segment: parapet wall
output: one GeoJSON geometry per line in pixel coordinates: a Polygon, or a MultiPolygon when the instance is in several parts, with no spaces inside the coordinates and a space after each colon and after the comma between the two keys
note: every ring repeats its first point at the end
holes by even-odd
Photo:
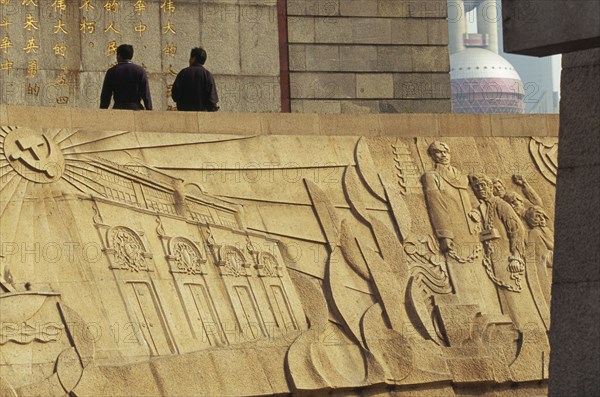
{"type": "Polygon", "coordinates": [[[219,112],[213,113],[151,112],[138,112],[118,110],[74,109],[0,105],[0,124],[50,128],[85,128],[109,130],[204,133],[219,134],[264,135],[331,135],[384,136],[477,137],[558,136],[559,115],[509,115],[419,114],[347,114],[343,115],[302,113],[233,113],[219,112]]]}

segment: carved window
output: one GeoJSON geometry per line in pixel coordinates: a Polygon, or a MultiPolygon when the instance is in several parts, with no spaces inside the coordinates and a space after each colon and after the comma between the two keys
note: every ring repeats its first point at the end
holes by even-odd
{"type": "Polygon", "coordinates": [[[225,245],[220,248],[219,253],[219,265],[221,268],[221,274],[224,275],[238,277],[248,275],[247,268],[251,266],[247,261],[243,253],[236,247],[229,245],[225,245]]]}
{"type": "Polygon", "coordinates": [[[275,256],[267,252],[260,252],[257,256],[257,263],[256,267],[260,276],[263,277],[281,277],[281,268],[275,256]]]}
{"type": "Polygon", "coordinates": [[[169,256],[167,256],[171,264],[171,271],[175,273],[182,273],[194,275],[203,274],[207,274],[203,266],[206,260],[197,245],[188,239],[181,237],[176,237],[171,239],[169,245],[169,256]]]}
{"type": "Polygon", "coordinates": [[[109,248],[105,251],[111,259],[111,268],[124,270],[128,270],[133,272],[150,271],[148,259],[152,257],[150,253],[146,252],[143,242],[136,232],[124,226],[119,226],[110,229],[107,234],[107,240],[109,248]]]}

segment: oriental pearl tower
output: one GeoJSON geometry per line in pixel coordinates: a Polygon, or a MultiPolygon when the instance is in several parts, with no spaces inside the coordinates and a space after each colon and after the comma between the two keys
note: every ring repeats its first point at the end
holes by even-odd
{"type": "Polygon", "coordinates": [[[523,113],[524,107],[524,93],[522,79],[509,61],[499,55],[498,38],[498,21],[500,17],[498,0],[448,0],[449,42],[451,69],[452,101],[452,109],[454,113],[494,113],[498,114],[523,113]],[[477,12],[477,33],[467,33],[467,14],[475,8],[477,12]]]}

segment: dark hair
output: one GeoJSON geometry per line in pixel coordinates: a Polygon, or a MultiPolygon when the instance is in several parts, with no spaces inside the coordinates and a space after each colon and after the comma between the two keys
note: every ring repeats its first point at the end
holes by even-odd
{"type": "Polygon", "coordinates": [[[133,58],[134,50],[132,45],[126,44],[121,44],[117,49],[117,54],[121,56],[123,59],[130,60],[133,58]]]}
{"type": "Polygon", "coordinates": [[[191,57],[197,59],[195,60],[203,66],[206,61],[207,57],[207,53],[204,49],[200,47],[196,47],[191,50],[190,58],[191,57]]]}

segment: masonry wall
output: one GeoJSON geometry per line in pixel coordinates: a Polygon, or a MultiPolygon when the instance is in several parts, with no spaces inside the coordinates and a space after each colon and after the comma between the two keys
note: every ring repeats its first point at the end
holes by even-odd
{"type": "Polygon", "coordinates": [[[237,1],[223,0],[170,0],[118,0],[64,1],[65,7],[62,11],[53,0],[38,0],[34,2],[9,1],[0,2],[0,44],[0,84],[0,102],[18,105],[82,108],[97,108],[105,71],[116,62],[114,51],[117,44],[128,43],[136,48],[133,61],[144,66],[149,76],[155,110],[166,110],[174,106],[169,90],[177,72],[188,65],[190,48],[202,45],[208,52],[207,68],[216,75],[222,109],[226,111],[280,111],[280,96],[278,42],[278,20],[276,0],[237,1]]]}
{"type": "Polygon", "coordinates": [[[555,221],[556,243],[552,292],[552,326],[550,334],[551,349],[549,396],[584,396],[597,394],[600,389],[600,382],[597,375],[600,364],[600,336],[597,323],[600,316],[600,268],[598,264],[600,257],[600,227],[598,211],[600,207],[600,120],[598,116],[600,109],[600,48],[563,54],[559,162],[556,203],[557,212],[555,221]]]}
{"type": "Polygon", "coordinates": [[[80,108],[97,108],[105,71],[116,62],[114,51],[119,44],[129,43],[135,46],[134,62],[144,66],[149,76],[155,111],[173,109],[175,104],[170,98],[170,87],[178,71],[187,66],[190,48],[200,45],[208,51],[207,68],[215,74],[223,111],[246,112],[279,112],[290,104],[293,112],[360,113],[450,112],[450,91],[446,0],[169,0],[83,0],[59,2],[44,0],[25,2],[10,0],[0,4],[0,102],[17,105],[80,108]]]}
{"type": "Polygon", "coordinates": [[[401,113],[410,112],[450,112],[450,90],[447,15],[446,1],[434,0],[401,1],[396,0],[288,0],[287,9],[292,112],[356,113],[361,112],[401,113]]]}
{"type": "Polygon", "coordinates": [[[543,137],[558,137],[559,115],[536,115],[448,114],[299,114],[237,113],[219,112],[215,113],[199,112],[138,112],[121,110],[71,109],[59,109],[44,107],[29,107],[5,105],[0,104],[0,125],[23,126],[38,128],[67,128],[139,131],[245,135],[285,135],[360,136],[447,137],[527,137],[533,135],[543,137]]]}

